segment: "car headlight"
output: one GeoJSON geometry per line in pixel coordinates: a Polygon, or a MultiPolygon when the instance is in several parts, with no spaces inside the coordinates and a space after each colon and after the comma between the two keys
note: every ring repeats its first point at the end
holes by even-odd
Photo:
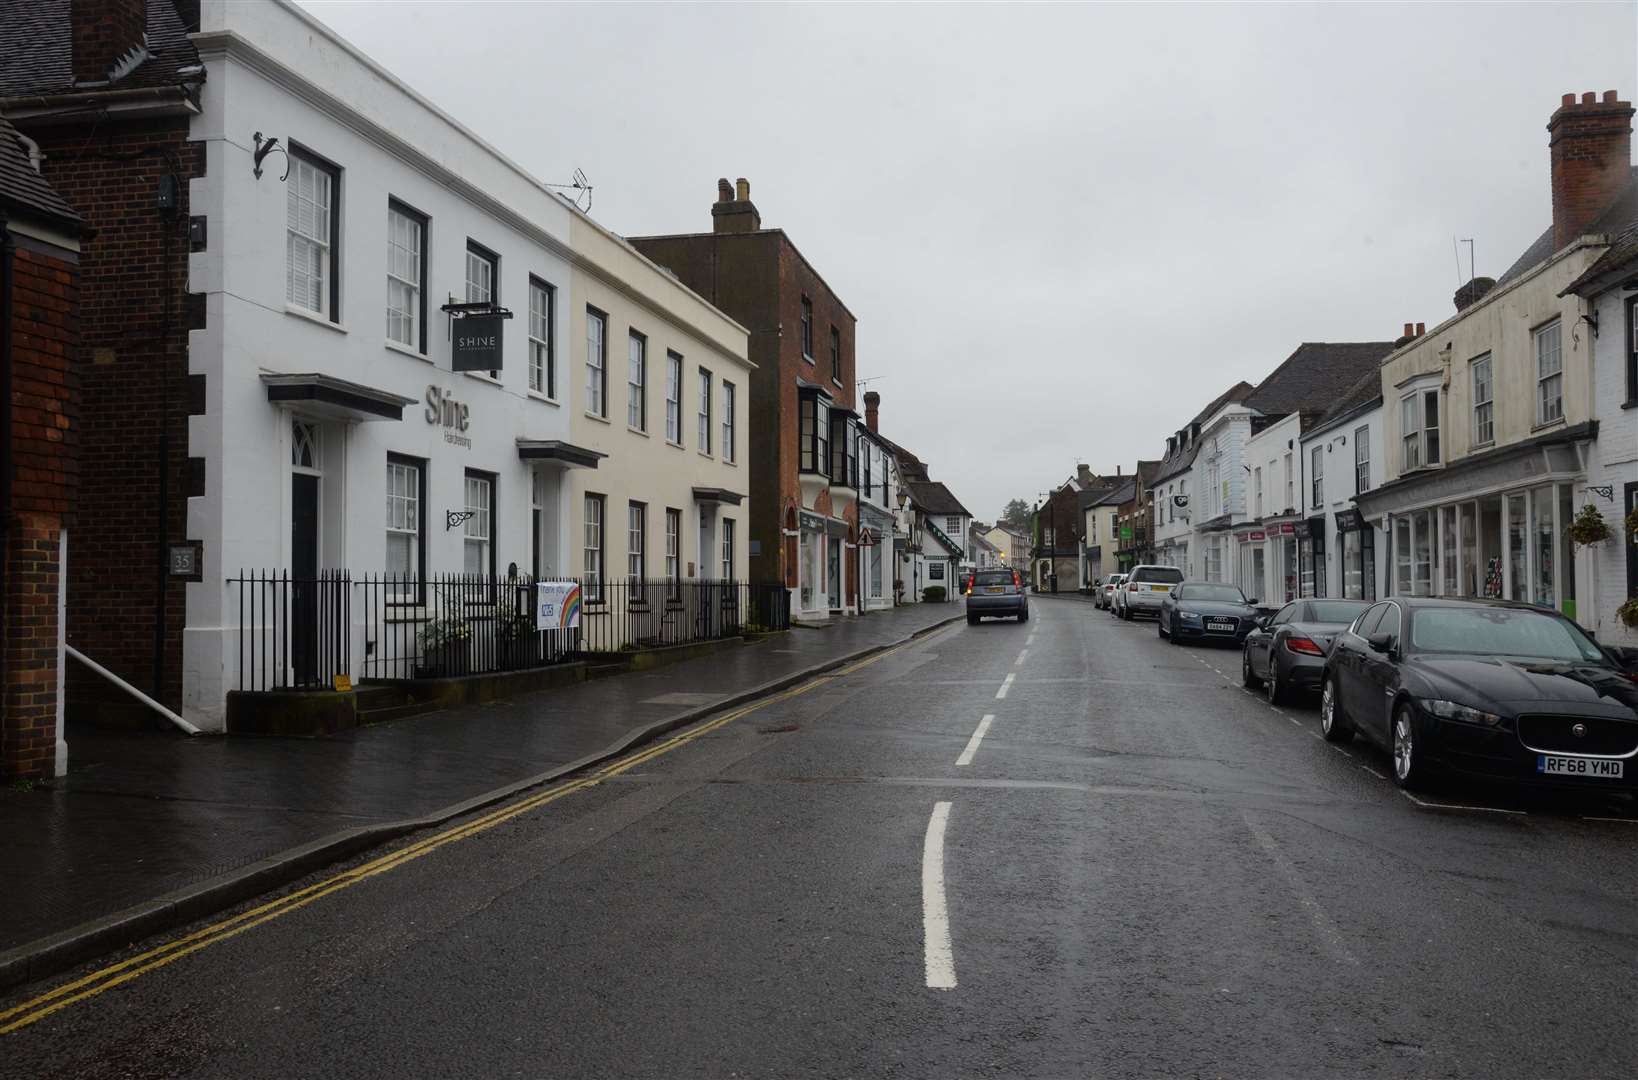
{"type": "Polygon", "coordinates": [[[1183,611],[1178,611],[1178,618],[1185,623],[1200,623],[1201,617],[1198,613],[1183,611]]]}
{"type": "Polygon", "coordinates": [[[1452,720],[1485,726],[1495,726],[1501,721],[1501,716],[1451,701],[1440,699],[1417,699],[1418,706],[1427,713],[1441,719],[1452,720]]]}

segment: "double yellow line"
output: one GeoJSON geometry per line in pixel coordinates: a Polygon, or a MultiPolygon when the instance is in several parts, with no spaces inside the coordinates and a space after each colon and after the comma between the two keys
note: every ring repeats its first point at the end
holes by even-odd
{"type": "Polygon", "coordinates": [[[10,1034],[85,999],[91,998],[189,955],[306,906],[322,898],[402,866],[449,844],[475,836],[507,821],[633,769],[751,713],[810,691],[829,679],[857,671],[911,644],[907,642],[716,718],[579,778],[557,785],[458,826],[443,831],[338,874],[104,968],[0,1012],[0,1035],[10,1034]]]}

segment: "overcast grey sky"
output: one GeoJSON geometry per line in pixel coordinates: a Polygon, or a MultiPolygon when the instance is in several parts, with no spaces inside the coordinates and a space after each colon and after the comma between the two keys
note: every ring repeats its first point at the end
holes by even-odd
{"type": "Polygon", "coordinates": [[[1203,6],[576,5],[467,2],[307,3],[330,26],[544,180],[565,180],[579,166],[595,184],[594,218],[622,235],[708,230],[717,177],[747,177],[765,225],[784,228],[859,318],[856,370],[882,394],[882,431],[920,455],[979,518],[995,517],[1008,497],[1032,498],[1084,460],[1101,472],[1161,453],[1165,436],[1236,379],[1258,382],[1301,342],[1392,339],[1405,321],[1442,322],[1458,280],[1452,236],[1476,238],[1477,272],[1497,276],[1550,221],[1546,120],[1564,92],[1638,92],[1638,22],[1634,4],[1203,6]]]}

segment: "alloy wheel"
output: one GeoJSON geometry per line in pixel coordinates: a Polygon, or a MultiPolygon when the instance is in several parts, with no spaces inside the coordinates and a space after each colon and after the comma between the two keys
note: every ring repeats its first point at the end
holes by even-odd
{"type": "Polygon", "coordinates": [[[1335,728],[1335,701],[1331,680],[1327,679],[1322,687],[1320,713],[1322,733],[1329,737],[1335,728]]]}
{"type": "Polygon", "coordinates": [[[1394,718],[1393,737],[1393,757],[1396,776],[1402,783],[1409,777],[1415,764],[1414,757],[1414,744],[1411,717],[1402,710],[1394,718]]]}
{"type": "Polygon", "coordinates": [[[1264,683],[1265,692],[1268,702],[1272,705],[1278,705],[1281,701],[1281,692],[1278,681],[1279,673],[1278,661],[1271,655],[1269,659],[1268,668],[1264,683]]]}

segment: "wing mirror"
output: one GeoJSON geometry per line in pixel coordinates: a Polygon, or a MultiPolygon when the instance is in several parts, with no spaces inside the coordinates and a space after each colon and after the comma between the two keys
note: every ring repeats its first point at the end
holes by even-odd
{"type": "Polygon", "coordinates": [[[1246,600],[1246,605],[1255,607],[1259,602],[1259,598],[1250,598],[1246,600]]]}
{"type": "Polygon", "coordinates": [[[1383,632],[1370,635],[1366,640],[1372,650],[1379,653],[1389,653],[1395,648],[1395,636],[1389,633],[1383,632]]]}

